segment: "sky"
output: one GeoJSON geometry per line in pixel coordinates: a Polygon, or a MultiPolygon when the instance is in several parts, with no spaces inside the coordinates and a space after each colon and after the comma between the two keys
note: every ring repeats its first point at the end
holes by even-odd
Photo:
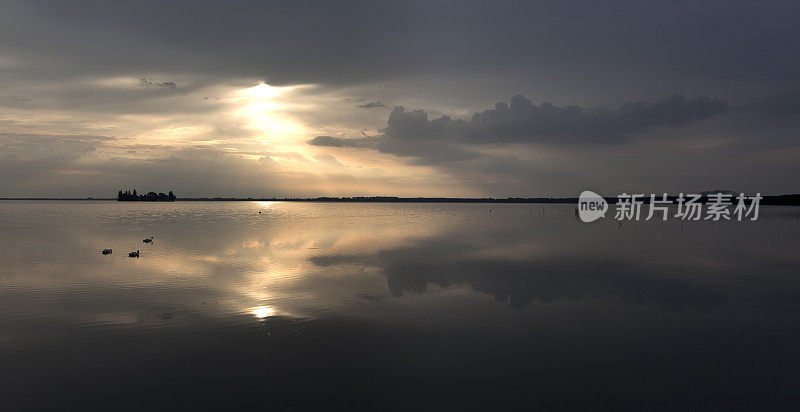
{"type": "Polygon", "coordinates": [[[374,195],[492,197],[574,196],[585,188],[608,195],[623,193],[685,193],[717,189],[766,194],[799,193],[800,184],[800,5],[795,1],[527,1],[368,1],[76,1],[0,0],[0,197],[113,197],[119,189],[165,192],[172,190],[180,197],[294,197],[374,195]]]}

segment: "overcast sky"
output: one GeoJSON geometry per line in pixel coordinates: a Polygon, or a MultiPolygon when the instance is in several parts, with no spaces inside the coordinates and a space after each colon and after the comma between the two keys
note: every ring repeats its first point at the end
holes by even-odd
{"type": "Polygon", "coordinates": [[[345,196],[358,195],[483,196],[573,196],[586,188],[610,195],[622,193],[687,192],[716,189],[772,194],[800,192],[800,3],[793,1],[585,1],[494,2],[382,1],[365,2],[245,1],[0,1],[0,197],[114,196],[118,190],[135,187],[140,191],[174,191],[179,196],[345,196]]]}

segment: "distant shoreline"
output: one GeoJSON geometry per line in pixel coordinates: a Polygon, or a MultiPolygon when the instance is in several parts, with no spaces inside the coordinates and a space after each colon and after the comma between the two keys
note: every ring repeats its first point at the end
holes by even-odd
{"type": "MultiPolygon", "coordinates": [[[[574,204],[578,202],[578,198],[573,197],[541,198],[459,198],[437,197],[380,197],[329,197],[307,198],[224,198],[220,197],[210,198],[177,198],[176,201],[191,201],[195,202],[208,201],[244,202],[249,201],[292,202],[364,203],[468,203],[527,204],[574,204]]],[[[800,194],[778,195],[764,196],[760,203],[764,205],[775,205],[800,206],[800,194]]],[[[115,198],[18,198],[0,198],[0,200],[75,201],[118,201],[115,198]]],[[[616,202],[616,197],[606,197],[607,201],[612,204],[616,202]]],[[[674,201],[676,197],[671,195],[669,199],[674,201]]],[[[647,204],[650,199],[641,199],[647,204]]],[[[159,203],[157,202],[141,202],[145,203],[159,203]]]]}

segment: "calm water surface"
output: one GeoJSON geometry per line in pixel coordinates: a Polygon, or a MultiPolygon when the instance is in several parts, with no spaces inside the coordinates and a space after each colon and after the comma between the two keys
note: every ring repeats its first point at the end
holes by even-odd
{"type": "Polygon", "coordinates": [[[0,401],[2,409],[147,409],[158,408],[294,410],[315,409],[687,409],[798,409],[800,400],[800,208],[762,207],[758,222],[657,222],[584,224],[575,220],[572,205],[356,204],[268,202],[178,202],[171,204],[62,201],[0,201],[0,401]],[[139,248],[140,259],[126,257],[139,248]],[[153,235],[153,245],[141,242],[153,235]]]}

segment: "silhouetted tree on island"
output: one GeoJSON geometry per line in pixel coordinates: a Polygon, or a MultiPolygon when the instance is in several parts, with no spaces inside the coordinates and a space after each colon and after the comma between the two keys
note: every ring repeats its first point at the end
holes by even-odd
{"type": "Polygon", "coordinates": [[[138,195],[135,188],[132,193],[126,190],[124,193],[120,190],[118,193],[117,201],[144,201],[157,202],[155,201],[164,202],[171,202],[176,200],[176,197],[171,190],[168,194],[152,192],[142,195],[138,195]]]}

